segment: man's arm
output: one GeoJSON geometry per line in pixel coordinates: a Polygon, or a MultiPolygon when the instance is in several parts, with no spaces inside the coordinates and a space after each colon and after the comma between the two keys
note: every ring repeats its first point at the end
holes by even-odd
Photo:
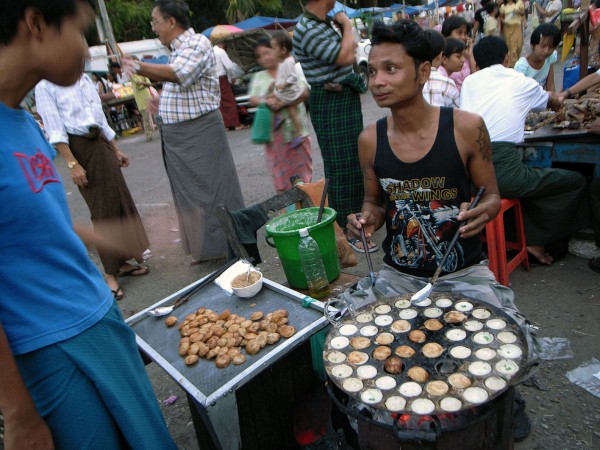
{"type": "Polygon", "coordinates": [[[491,220],[497,215],[500,209],[500,196],[496,180],[493,163],[491,144],[488,131],[482,118],[475,114],[464,111],[455,110],[455,134],[458,147],[464,162],[466,157],[466,168],[472,183],[477,188],[485,186],[485,192],[478,206],[467,212],[469,203],[461,203],[461,211],[458,216],[457,220],[465,220],[468,222],[461,229],[461,237],[465,238],[477,235],[485,226],[491,220]]]}
{"type": "Polygon", "coordinates": [[[5,428],[4,437],[5,450],[30,449],[53,449],[54,447],[51,433],[48,427],[39,414],[24,383],[10,348],[7,337],[0,323],[0,381],[0,411],[3,415],[5,428]]]}
{"type": "Polygon", "coordinates": [[[385,223],[385,209],[380,185],[374,169],[374,161],[376,149],[376,124],[371,124],[360,134],[358,143],[359,151],[359,160],[363,174],[365,194],[359,220],[355,214],[348,215],[348,221],[347,228],[349,236],[360,237],[360,228],[364,227],[365,233],[367,240],[385,223]]]}
{"type": "Polygon", "coordinates": [[[342,28],[342,36],[341,49],[335,62],[340,66],[348,66],[354,64],[355,60],[356,43],[354,42],[354,38],[352,30],[352,23],[348,17],[343,11],[335,15],[335,20],[342,28]]]}

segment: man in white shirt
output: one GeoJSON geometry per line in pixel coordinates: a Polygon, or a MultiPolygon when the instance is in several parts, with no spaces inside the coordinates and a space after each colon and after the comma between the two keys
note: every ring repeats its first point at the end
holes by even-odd
{"type": "Polygon", "coordinates": [[[551,264],[554,258],[547,253],[545,247],[567,238],[569,234],[583,226],[587,221],[587,212],[583,200],[586,188],[585,178],[579,172],[550,168],[530,168],[523,163],[514,145],[523,140],[526,114],[531,110],[544,109],[548,106],[559,106],[556,94],[547,92],[533,79],[505,66],[507,60],[508,48],[504,40],[498,37],[491,36],[483,39],[474,47],[474,55],[479,70],[466,78],[461,91],[460,108],[482,115],[488,129],[492,146],[494,165],[500,193],[503,198],[518,198],[522,201],[528,248],[529,253],[543,264],[551,264]]]}
{"type": "Polygon", "coordinates": [[[121,167],[128,167],[129,159],[118,147],[115,140],[115,133],[108,125],[98,93],[92,81],[86,74],[82,74],[78,81],[72,86],[62,87],[45,80],[41,81],[35,88],[37,110],[42,118],[50,142],[61,154],[71,172],[72,180],[78,187],[91,213],[91,219],[97,232],[104,230],[108,239],[123,251],[117,252],[104,249],[97,249],[103,265],[106,280],[116,300],[121,299],[124,295],[117,279],[118,274],[143,275],[149,272],[147,267],[141,264],[143,260],[142,254],[149,246],[149,241],[134,202],[121,171],[121,167]],[[131,265],[125,261],[134,258],[140,265],[131,265]]]}

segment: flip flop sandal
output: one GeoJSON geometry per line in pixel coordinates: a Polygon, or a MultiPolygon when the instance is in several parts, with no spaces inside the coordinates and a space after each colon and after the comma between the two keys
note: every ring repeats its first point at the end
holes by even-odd
{"type": "Polygon", "coordinates": [[[112,293],[115,300],[121,300],[124,296],[124,294],[119,285],[116,290],[111,290],[111,294],[112,293]]]}
{"type": "Polygon", "coordinates": [[[140,276],[148,274],[150,270],[147,266],[139,264],[135,265],[128,263],[129,264],[134,268],[131,270],[126,271],[122,271],[117,275],[120,276],[140,276]]]}
{"type": "MultiPolygon", "coordinates": [[[[355,244],[360,243],[362,244],[361,240],[357,238],[355,238],[349,239],[351,238],[347,239],[348,243],[353,250],[360,253],[365,253],[364,249],[359,247],[355,244]]],[[[373,253],[377,251],[378,251],[379,247],[378,245],[371,242],[367,243],[373,245],[368,248],[369,253],[373,253]]]]}

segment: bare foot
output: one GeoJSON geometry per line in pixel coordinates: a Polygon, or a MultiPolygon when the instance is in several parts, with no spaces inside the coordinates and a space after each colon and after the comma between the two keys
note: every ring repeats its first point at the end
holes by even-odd
{"type": "Polygon", "coordinates": [[[116,276],[107,274],[105,274],[105,279],[108,286],[111,291],[112,292],[115,299],[118,300],[122,299],[124,295],[123,290],[121,289],[116,276]]]}
{"type": "Polygon", "coordinates": [[[551,255],[545,253],[543,246],[527,246],[527,250],[529,254],[536,258],[541,264],[547,265],[551,265],[554,261],[551,255]]]}

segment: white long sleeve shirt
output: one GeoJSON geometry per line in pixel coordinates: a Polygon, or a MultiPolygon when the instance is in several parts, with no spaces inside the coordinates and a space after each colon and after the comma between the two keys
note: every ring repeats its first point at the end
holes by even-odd
{"type": "Polygon", "coordinates": [[[529,110],[542,110],[546,108],[549,95],[534,79],[500,64],[496,64],[478,71],[468,76],[463,83],[460,95],[460,108],[480,115],[484,120],[492,142],[503,141],[517,143],[523,141],[525,120],[529,110]]]}
{"type": "Polygon", "coordinates": [[[93,126],[100,128],[105,138],[110,141],[114,138],[116,133],[109,126],[104,113],[99,95],[92,81],[85,73],[80,78],[74,85],[67,87],[58,86],[46,80],[42,80],[35,88],[37,110],[42,119],[51,144],[65,143],[69,142],[68,134],[79,135],[87,134],[93,126]]]}

